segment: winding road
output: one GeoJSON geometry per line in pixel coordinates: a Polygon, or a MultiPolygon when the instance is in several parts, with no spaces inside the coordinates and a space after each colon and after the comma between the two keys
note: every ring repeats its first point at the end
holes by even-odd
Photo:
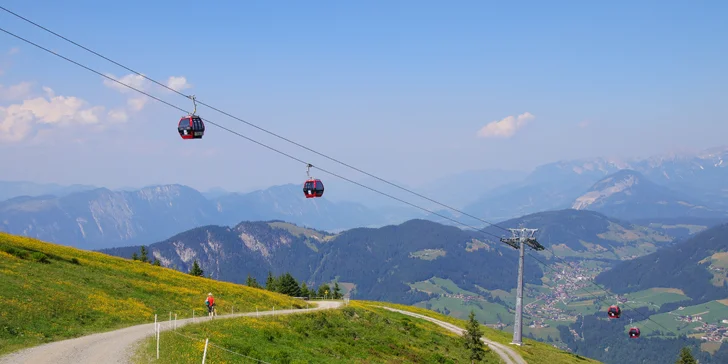
{"type": "MultiPolygon", "coordinates": [[[[117,330],[85,336],[41,345],[16,352],[0,358],[0,364],[22,363],[37,364],[117,363],[122,364],[130,363],[136,345],[144,339],[154,335],[154,323],[148,323],[129,327],[117,330]]],[[[281,310],[222,315],[215,318],[220,319],[261,315],[278,315],[291,314],[338,308],[344,304],[340,301],[317,301],[318,306],[310,309],[281,310]]],[[[525,360],[514,350],[507,346],[487,339],[481,338],[506,364],[526,364],[525,360]]],[[[462,335],[464,330],[452,324],[412,312],[379,306],[385,309],[429,321],[457,334],[462,335]]],[[[210,320],[210,318],[202,316],[197,318],[177,320],[177,327],[210,320]]],[[[173,328],[169,321],[161,321],[161,331],[167,331],[173,328]]]]}
{"type": "MultiPolygon", "coordinates": [[[[492,341],[484,337],[480,337],[482,341],[492,349],[495,353],[499,355],[504,362],[508,364],[527,364],[527,362],[514,350],[506,345],[492,341]]],[[[462,335],[466,330],[452,324],[423,315],[411,312],[387,307],[379,306],[381,308],[414,317],[426,320],[434,323],[446,329],[459,335],[462,335]]]]}
{"type": "MultiPolygon", "coordinates": [[[[36,347],[25,349],[0,358],[0,364],[17,364],[21,363],[36,364],[72,364],[87,363],[91,364],[106,363],[130,363],[135,344],[146,338],[154,335],[154,322],[125,328],[41,345],[36,347]]],[[[234,314],[216,316],[214,320],[240,317],[262,315],[278,315],[299,313],[337,308],[344,304],[340,301],[316,301],[318,307],[307,309],[281,310],[234,314]]],[[[177,320],[177,327],[183,326],[190,323],[211,320],[204,316],[199,318],[177,320]]],[[[161,321],[161,331],[166,331],[173,328],[168,321],[161,321]]]]}

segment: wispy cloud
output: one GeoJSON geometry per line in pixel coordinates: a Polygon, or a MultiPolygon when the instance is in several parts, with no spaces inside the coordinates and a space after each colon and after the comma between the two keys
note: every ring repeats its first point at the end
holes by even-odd
{"type": "Polygon", "coordinates": [[[112,109],[107,114],[110,120],[114,122],[126,122],[128,119],[128,113],[123,109],[112,109]]]}
{"type": "Polygon", "coordinates": [[[592,124],[593,123],[589,120],[585,120],[578,123],[578,126],[581,128],[586,128],[592,124]]]}
{"type": "Polygon", "coordinates": [[[477,136],[483,138],[489,138],[494,137],[507,138],[511,137],[519,130],[526,126],[529,121],[535,119],[534,115],[528,112],[526,112],[517,116],[509,116],[498,121],[494,121],[489,123],[483,127],[477,132],[477,136]]]}
{"type": "Polygon", "coordinates": [[[15,47],[9,50],[3,54],[0,60],[0,76],[4,75],[10,67],[10,63],[9,59],[14,55],[18,53],[19,53],[19,48],[15,47]]]}
{"type": "MultiPolygon", "coordinates": [[[[149,97],[142,95],[128,87],[119,83],[122,83],[142,91],[149,92],[153,85],[159,87],[140,75],[134,74],[129,74],[124,76],[118,77],[112,74],[108,73],[105,75],[119,82],[115,82],[106,78],[103,79],[103,84],[108,87],[129,96],[127,103],[130,109],[134,111],[141,111],[149,101],[149,97]]],[[[166,86],[174,90],[179,91],[193,87],[187,81],[186,77],[182,76],[172,76],[167,79],[166,86]]]]}
{"type": "Polygon", "coordinates": [[[121,77],[117,77],[112,74],[108,73],[105,75],[119,82],[115,82],[106,78],[103,79],[103,84],[108,87],[116,90],[122,93],[132,93],[137,92],[119,83],[120,82],[127,85],[141,90],[145,90],[148,83],[145,78],[139,75],[135,74],[130,74],[121,77]]]}
{"type": "Polygon", "coordinates": [[[22,100],[30,96],[32,88],[33,83],[29,82],[21,82],[15,85],[7,86],[0,85],[0,101],[11,101],[22,100]]]}

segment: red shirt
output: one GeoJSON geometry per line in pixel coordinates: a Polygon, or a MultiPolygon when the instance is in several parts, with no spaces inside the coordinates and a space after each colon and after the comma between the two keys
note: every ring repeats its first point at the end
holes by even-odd
{"type": "Polygon", "coordinates": [[[214,304],[214,298],[212,296],[208,296],[207,300],[211,306],[212,305],[214,304]]]}

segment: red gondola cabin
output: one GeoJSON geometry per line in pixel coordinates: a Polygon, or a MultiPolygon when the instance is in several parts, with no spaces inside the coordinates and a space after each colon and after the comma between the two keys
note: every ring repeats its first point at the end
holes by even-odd
{"type": "Polygon", "coordinates": [[[200,117],[196,115],[188,115],[180,119],[178,126],[178,131],[180,135],[183,139],[200,139],[203,137],[205,129],[205,125],[200,117]]]}
{"type": "Polygon", "coordinates": [[[629,331],[629,337],[632,338],[639,338],[640,336],[640,332],[639,328],[635,327],[632,327],[629,331]]]}
{"type": "Polygon", "coordinates": [[[608,311],[608,315],[610,319],[612,319],[619,318],[621,314],[621,310],[618,306],[614,305],[613,305],[609,307],[608,311]]]}
{"type": "Polygon", "coordinates": [[[303,190],[304,194],[306,198],[310,198],[321,197],[324,192],[324,186],[320,179],[309,179],[304,183],[303,190]]]}

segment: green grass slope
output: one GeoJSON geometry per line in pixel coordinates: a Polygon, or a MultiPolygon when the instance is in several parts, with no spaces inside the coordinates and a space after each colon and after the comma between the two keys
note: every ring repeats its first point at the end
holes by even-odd
{"type": "MultiPolygon", "coordinates": [[[[559,349],[548,344],[525,338],[522,339],[524,345],[520,346],[509,345],[514,334],[482,326],[481,327],[485,337],[491,340],[508,345],[518,352],[530,364],[552,364],[557,363],[562,364],[581,363],[585,364],[590,363],[599,363],[598,361],[573,354],[559,349]]],[[[436,312],[422,308],[382,302],[359,301],[365,307],[369,307],[384,306],[409,311],[450,323],[462,328],[466,328],[466,321],[440,314],[436,312]]]]}
{"type": "MultiPolygon", "coordinates": [[[[250,358],[273,363],[468,363],[468,353],[460,341],[460,337],[432,323],[352,301],[349,306],[341,309],[295,314],[296,315],[251,317],[212,321],[180,328],[175,332],[165,332],[160,335],[160,360],[156,359],[156,338],[150,338],[141,345],[135,357],[136,363],[184,363],[202,361],[205,339],[216,346],[208,346],[206,363],[256,362],[250,358]]],[[[500,363],[499,357],[489,349],[482,363],[500,363]]]]}
{"type": "Polygon", "coordinates": [[[0,355],[22,348],[96,332],[100,332],[136,324],[153,322],[155,313],[162,320],[169,320],[169,311],[181,318],[192,317],[194,308],[198,316],[205,312],[204,300],[208,292],[213,292],[216,298],[218,312],[230,312],[255,311],[256,307],[267,309],[273,307],[306,307],[306,302],[266,291],[189,275],[173,270],[144,263],[42,242],[37,240],[0,233],[0,355]]]}

